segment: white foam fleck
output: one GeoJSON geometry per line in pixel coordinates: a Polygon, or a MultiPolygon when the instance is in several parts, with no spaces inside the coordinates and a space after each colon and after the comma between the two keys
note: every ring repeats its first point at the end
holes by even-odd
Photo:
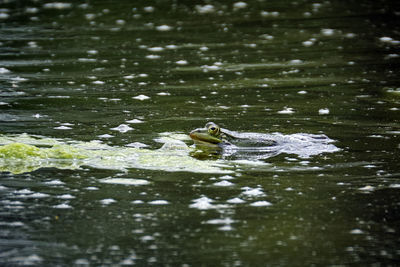
{"type": "Polygon", "coordinates": [[[358,229],[354,229],[349,232],[352,234],[363,234],[364,232],[362,230],[358,229]]]}
{"type": "Polygon", "coordinates": [[[48,9],[67,9],[72,8],[72,4],[71,3],[59,2],[50,2],[52,3],[47,3],[43,5],[43,8],[48,9]]]}
{"type": "Polygon", "coordinates": [[[327,108],[322,108],[324,109],[319,109],[318,113],[321,115],[325,115],[330,113],[330,110],[327,108]]]}
{"type": "Polygon", "coordinates": [[[236,197],[237,198],[234,198],[227,200],[227,203],[234,204],[238,204],[245,203],[246,201],[240,198],[236,197]]]}
{"type": "Polygon", "coordinates": [[[152,6],[147,6],[143,8],[144,11],[148,13],[154,12],[155,8],[152,6]]]}
{"type": "Polygon", "coordinates": [[[90,186],[85,188],[84,189],[91,191],[95,191],[100,189],[98,187],[90,186]]]}
{"type": "Polygon", "coordinates": [[[104,81],[96,80],[98,81],[93,81],[92,84],[99,85],[103,85],[106,83],[104,81]]]}
{"type": "Polygon", "coordinates": [[[186,60],[181,60],[174,62],[178,65],[187,65],[188,63],[188,61],[186,60]]]}
{"type": "Polygon", "coordinates": [[[168,92],[160,92],[158,93],[157,94],[157,95],[162,96],[167,96],[172,95],[168,92]]]}
{"type": "Polygon", "coordinates": [[[64,185],[65,183],[57,179],[56,180],[52,180],[50,181],[44,182],[44,184],[51,185],[64,185]]]}
{"type": "Polygon", "coordinates": [[[92,63],[97,61],[97,59],[93,58],[78,58],[78,61],[84,63],[92,63]]]}
{"type": "Polygon", "coordinates": [[[233,4],[233,8],[236,9],[242,9],[247,7],[247,3],[240,1],[238,2],[236,2],[233,4]]]}
{"type": "Polygon", "coordinates": [[[108,134],[104,134],[102,135],[98,135],[99,138],[111,138],[115,136],[108,134]]]}
{"type": "Polygon", "coordinates": [[[3,67],[0,67],[0,74],[4,74],[12,72],[11,71],[3,67]]]}
{"type": "Polygon", "coordinates": [[[335,31],[334,29],[321,29],[321,34],[325,36],[330,36],[334,35],[335,31]]]}
{"type": "Polygon", "coordinates": [[[148,51],[155,52],[160,52],[164,50],[164,48],[162,47],[151,47],[147,48],[148,51]]]}
{"type": "Polygon", "coordinates": [[[244,187],[241,189],[245,191],[241,193],[249,197],[259,197],[264,196],[266,195],[261,188],[256,188],[244,187]]]}
{"type": "Polygon", "coordinates": [[[375,190],[375,187],[369,185],[362,187],[357,190],[364,191],[370,192],[375,190]]]}
{"type": "Polygon", "coordinates": [[[49,195],[44,193],[36,192],[38,193],[34,193],[29,195],[24,196],[27,198],[37,198],[35,199],[40,198],[45,198],[51,196],[49,195]]]}
{"type": "Polygon", "coordinates": [[[57,126],[59,127],[54,127],[54,129],[59,130],[69,130],[73,128],[66,126],[57,126]]]}
{"type": "Polygon", "coordinates": [[[259,207],[266,206],[270,206],[273,204],[267,201],[257,201],[252,203],[251,202],[250,206],[259,207]]]}
{"type": "Polygon", "coordinates": [[[150,54],[152,55],[146,55],[146,58],[149,59],[158,59],[162,57],[160,55],[156,55],[150,54]]]}
{"type": "Polygon", "coordinates": [[[157,26],[156,29],[156,30],[161,31],[169,31],[173,29],[174,28],[168,25],[159,25],[161,26],[157,26]]]}
{"type": "Polygon", "coordinates": [[[145,202],[141,200],[135,200],[130,203],[135,204],[142,204],[145,202]]]}
{"type": "Polygon", "coordinates": [[[137,119],[134,119],[126,121],[126,123],[134,124],[143,123],[144,121],[137,119]]]}
{"type": "Polygon", "coordinates": [[[210,4],[206,4],[208,5],[196,5],[195,7],[196,11],[200,14],[207,14],[215,12],[215,10],[216,10],[214,6],[210,4]]]}
{"type": "Polygon", "coordinates": [[[57,196],[57,198],[62,199],[67,199],[65,200],[72,199],[76,198],[76,197],[70,194],[62,194],[64,195],[57,196]]]}
{"type": "Polygon", "coordinates": [[[230,180],[235,178],[229,175],[225,175],[218,178],[224,180],[230,180]]]}
{"type": "Polygon", "coordinates": [[[213,200],[209,198],[204,196],[205,197],[203,197],[193,200],[194,203],[188,206],[191,208],[196,208],[201,210],[212,209],[216,207],[212,204],[213,200]]]}
{"type": "Polygon", "coordinates": [[[132,97],[132,99],[141,100],[141,101],[145,100],[150,99],[150,97],[142,94],[134,97],[132,97]]]}
{"type": "Polygon", "coordinates": [[[125,124],[122,124],[116,127],[112,128],[111,129],[111,130],[118,131],[122,133],[125,133],[129,131],[133,130],[133,128],[125,124]]]}
{"type": "Polygon", "coordinates": [[[165,205],[169,204],[169,202],[165,200],[155,200],[148,202],[148,204],[155,205],[165,205]]]}
{"type": "Polygon", "coordinates": [[[308,47],[312,46],[312,45],[315,43],[309,40],[305,41],[302,42],[303,46],[308,47]]]}
{"type": "Polygon", "coordinates": [[[216,186],[225,187],[232,186],[235,184],[228,181],[224,180],[223,181],[217,182],[212,185],[216,186]]]}
{"type": "Polygon", "coordinates": [[[104,205],[108,205],[116,202],[116,200],[109,198],[111,199],[104,199],[100,200],[100,203],[104,205]]]}
{"type": "Polygon", "coordinates": [[[400,184],[392,184],[388,187],[393,188],[400,188],[400,184]]]}
{"type": "Polygon", "coordinates": [[[286,107],[282,110],[277,112],[279,114],[292,114],[296,112],[292,109],[294,108],[286,107]]]}
{"type": "Polygon", "coordinates": [[[393,41],[393,38],[385,36],[386,37],[381,37],[378,39],[382,42],[389,43],[393,41]]]}
{"type": "Polygon", "coordinates": [[[303,62],[303,60],[297,59],[292,59],[294,60],[290,60],[289,63],[290,64],[297,65],[298,64],[302,64],[303,62]]]}
{"type": "Polygon", "coordinates": [[[135,142],[127,144],[124,146],[128,147],[141,148],[148,147],[148,145],[140,142],[135,142]]]}
{"type": "Polygon", "coordinates": [[[8,19],[10,15],[9,14],[4,12],[0,12],[0,19],[8,19]]]}
{"type": "Polygon", "coordinates": [[[146,180],[142,179],[130,178],[105,178],[100,180],[101,183],[112,184],[131,185],[146,185],[150,184],[150,182],[146,180]]]}
{"type": "Polygon", "coordinates": [[[204,222],[206,224],[231,224],[235,222],[235,220],[232,220],[232,219],[228,217],[229,218],[217,219],[211,219],[204,222]]]}
{"type": "Polygon", "coordinates": [[[61,204],[55,205],[54,204],[53,208],[62,209],[69,209],[73,207],[68,204],[64,203],[61,204]]]}

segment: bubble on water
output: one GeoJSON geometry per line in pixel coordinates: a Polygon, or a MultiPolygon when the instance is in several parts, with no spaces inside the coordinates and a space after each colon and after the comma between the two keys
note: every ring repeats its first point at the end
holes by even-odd
{"type": "Polygon", "coordinates": [[[156,30],[161,31],[169,31],[173,29],[173,27],[168,25],[159,25],[161,26],[157,26],[156,29],[156,30]]]}
{"type": "Polygon", "coordinates": [[[299,91],[296,93],[301,94],[304,95],[302,94],[307,94],[308,92],[304,90],[299,91]]]}
{"type": "Polygon", "coordinates": [[[112,128],[111,129],[111,130],[118,131],[122,133],[125,133],[134,129],[128,125],[124,124],[120,124],[119,126],[112,128]]]}

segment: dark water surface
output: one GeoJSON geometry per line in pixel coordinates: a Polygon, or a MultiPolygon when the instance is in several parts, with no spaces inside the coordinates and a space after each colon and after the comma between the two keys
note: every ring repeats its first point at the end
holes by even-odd
{"type": "MultiPolygon", "coordinates": [[[[1,155],[0,194],[0,265],[81,266],[137,265],[142,266],[324,266],[395,266],[400,256],[400,85],[399,81],[400,45],[400,11],[396,1],[195,1],[83,1],[63,2],[2,0],[0,5],[0,127],[2,144],[36,139],[37,146],[58,142],[66,149],[73,148],[98,161],[83,161],[74,153],[67,161],[51,158],[36,160],[1,155]],[[213,121],[228,129],[240,132],[327,135],[338,149],[305,157],[298,153],[284,153],[258,161],[246,160],[196,159],[176,148],[159,149],[164,143],[193,144],[186,135],[192,129],[202,127],[208,121],[213,121]],[[146,144],[145,151],[131,147],[146,144]],[[104,147],[87,149],[89,143],[104,147]]],[[[38,157],[49,151],[42,147],[38,157]]]]}

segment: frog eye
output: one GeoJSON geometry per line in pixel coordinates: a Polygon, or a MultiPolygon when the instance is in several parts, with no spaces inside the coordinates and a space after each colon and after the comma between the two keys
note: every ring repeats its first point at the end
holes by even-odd
{"type": "Polygon", "coordinates": [[[219,128],[215,126],[211,126],[208,128],[208,132],[213,135],[217,135],[219,132],[219,128]]]}

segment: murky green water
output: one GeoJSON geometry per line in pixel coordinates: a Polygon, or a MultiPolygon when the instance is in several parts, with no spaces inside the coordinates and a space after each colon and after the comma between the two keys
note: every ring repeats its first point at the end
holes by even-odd
{"type": "Polygon", "coordinates": [[[399,232],[400,228],[400,155],[399,10],[395,1],[205,1],[109,1],[77,2],[25,1],[0,1],[0,156],[0,265],[81,266],[137,265],[142,266],[322,266],[326,265],[395,266],[400,256],[399,232]],[[204,126],[207,121],[213,121],[230,130],[287,136],[325,135],[336,149],[326,150],[310,145],[315,153],[303,156],[310,146],[296,142],[281,153],[261,159],[199,158],[191,157],[192,141],[185,135],[193,129],[204,126]]]}

